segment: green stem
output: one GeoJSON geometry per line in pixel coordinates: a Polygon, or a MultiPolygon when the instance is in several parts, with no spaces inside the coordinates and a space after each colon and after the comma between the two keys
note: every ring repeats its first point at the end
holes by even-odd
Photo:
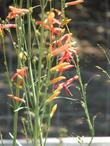
{"type": "Polygon", "coordinates": [[[16,146],[16,142],[17,134],[17,130],[18,118],[18,112],[16,112],[18,111],[14,112],[14,119],[13,132],[13,142],[12,146],[16,146]]]}
{"type": "MultiPolygon", "coordinates": [[[[35,107],[35,118],[36,116],[35,121],[35,126],[34,141],[34,146],[36,146],[37,142],[36,140],[39,139],[40,141],[40,146],[43,146],[42,135],[41,120],[40,121],[39,110],[39,100],[41,89],[41,79],[42,73],[41,75],[42,69],[42,61],[43,57],[44,45],[44,38],[45,40],[44,35],[44,28],[42,24],[41,31],[40,44],[39,51],[39,55],[38,70],[38,82],[37,86],[38,84],[37,88],[38,86],[37,93],[37,101],[35,107]]],[[[44,0],[40,0],[41,8],[42,23],[44,20],[44,0]]]]}
{"type": "Polygon", "coordinates": [[[2,37],[2,42],[3,48],[4,62],[6,69],[6,74],[9,86],[11,92],[13,95],[12,84],[10,79],[10,75],[7,62],[6,54],[6,50],[5,46],[4,37],[2,37]]]}
{"type": "Polygon", "coordinates": [[[92,141],[95,133],[93,124],[90,118],[89,110],[88,109],[87,100],[86,89],[83,84],[82,82],[81,73],[79,65],[79,60],[78,56],[76,56],[77,60],[77,66],[76,70],[77,68],[77,73],[79,77],[80,88],[82,100],[82,107],[85,113],[85,115],[87,119],[88,124],[91,136],[91,139],[88,145],[89,146],[91,146],[92,141]]]}

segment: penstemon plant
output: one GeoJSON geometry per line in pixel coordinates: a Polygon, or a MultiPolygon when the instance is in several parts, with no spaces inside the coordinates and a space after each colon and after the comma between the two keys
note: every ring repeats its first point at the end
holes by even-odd
{"type": "Polygon", "coordinates": [[[74,6],[83,2],[83,0],[78,0],[70,2],[66,2],[65,0],[61,0],[61,5],[60,9],[57,9],[52,6],[53,0],[39,0],[39,5],[35,6],[32,6],[32,0],[23,2],[23,0],[18,1],[14,0],[13,2],[13,6],[9,6],[9,13],[5,20],[0,25],[0,36],[3,48],[4,56],[4,61],[6,69],[6,73],[9,84],[10,89],[10,93],[7,93],[7,97],[12,101],[11,107],[13,111],[13,129],[11,135],[13,142],[12,146],[16,146],[17,142],[18,121],[19,113],[25,111],[25,112],[21,121],[23,126],[23,132],[25,136],[27,144],[28,146],[30,139],[33,146],[45,146],[48,135],[48,130],[51,124],[51,120],[58,107],[59,106],[55,103],[55,99],[59,99],[63,88],[68,96],[69,97],[61,97],[74,101],[72,93],[69,88],[71,86],[76,82],[78,82],[78,89],[81,95],[80,102],[83,108],[88,124],[91,136],[90,144],[89,142],[88,146],[91,145],[94,134],[94,119],[91,120],[88,109],[87,99],[86,92],[86,85],[84,85],[81,78],[80,67],[80,61],[79,57],[78,48],[74,44],[74,40],[70,31],[68,25],[71,20],[65,16],[66,9],[70,6],[74,6]],[[10,73],[6,56],[5,37],[5,30],[8,32],[12,42],[14,50],[16,54],[16,58],[17,62],[16,71],[12,74],[10,73]],[[38,8],[40,9],[40,14],[38,19],[33,18],[33,11],[38,8]],[[73,70],[73,74],[71,78],[65,75],[65,72],[70,69],[73,70]],[[16,29],[14,31],[15,34],[12,33],[12,29],[16,29]],[[45,131],[44,125],[46,125],[46,129],[45,131]],[[49,10],[47,12],[47,5],[49,10]],[[24,7],[25,3],[27,5],[24,7]]]}

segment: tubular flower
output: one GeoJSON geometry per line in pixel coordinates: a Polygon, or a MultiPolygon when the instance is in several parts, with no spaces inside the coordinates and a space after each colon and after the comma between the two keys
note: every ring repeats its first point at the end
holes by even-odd
{"type": "Polygon", "coordinates": [[[69,63],[71,62],[71,57],[72,59],[71,53],[69,51],[65,51],[64,53],[60,58],[60,62],[58,63],[63,63],[65,61],[69,63]]]}
{"type": "Polygon", "coordinates": [[[0,29],[5,29],[12,28],[16,28],[16,24],[0,24],[0,29]]]}
{"type": "Polygon", "coordinates": [[[16,28],[16,24],[0,24],[0,34],[2,35],[3,34],[3,30],[6,29],[12,28],[16,28]]]}
{"type": "Polygon", "coordinates": [[[25,103],[25,100],[19,97],[15,96],[11,94],[6,95],[13,100],[19,103],[25,103]]]}
{"type": "Polygon", "coordinates": [[[50,82],[53,84],[54,84],[64,79],[66,79],[66,77],[64,76],[60,76],[56,78],[51,80],[50,82]]]}
{"type": "Polygon", "coordinates": [[[61,26],[61,22],[57,19],[55,17],[55,13],[53,11],[49,11],[51,12],[48,12],[48,15],[44,22],[47,24],[49,24],[49,26],[53,26],[53,24],[59,24],[57,25],[61,26]]]}
{"type": "Polygon", "coordinates": [[[36,21],[36,24],[41,25],[43,25],[44,28],[48,30],[50,29],[49,25],[44,22],[40,21],[36,21]]]}
{"type": "Polygon", "coordinates": [[[50,118],[52,118],[57,109],[57,104],[55,104],[52,108],[52,109],[50,113],[50,118]]]}
{"type": "Polygon", "coordinates": [[[28,9],[17,8],[12,6],[9,6],[10,11],[7,17],[7,19],[11,19],[15,18],[19,15],[23,16],[24,15],[30,12],[29,11],[28,9]]]}
{"type": "Polygon", "coordinates": [[[62,63],[61,63],[51,68],[50,71],[58,71],[64,68],[64,67],[68,67],[70,64],[71,63],[64,62],[62,63]]]}
{"type": "MultiPolygon", "coordinates": [[[[43,25],[44,28],[50,31],[55,35],[62,34],[60,33],[64,32],[64,29],[57,27],[52,26],[54,25],[49,25],[46,23],[41,21],[37,21],[36,24],[43,25]]],[[[53,22],[55,22],[58,20],[54,19],[55,20],[57,20],[53,22]]]]}
{"type": "Polygon", "coordinates": [[[62,45],[62,46],[58,48],[53,50],[51,53],[54,57],[55,56],[67,50],[68,50],[68,49],[70,46],[70,44],[64,44],[66,45],[62,45]]]}
{"type": "Polygon", "coordinates": [[[18,78],[23,79],[25,76],[26,78],[28,68],[26,67],[22,67],[24,68],[18,69],[17,68],[16,73],[12,76],[11,80],[14,81],[18,78]]]}
{"type": "Polygon", "coordinates": [[[61,83],[59,84],[58,85],[55,91],[60,91],[60,93],[63,88],[63,83],[61,83]]]}
{"type": "Polygon", "coordinates": [[[60,39],[53,42],[53,46],[60,46],[66,44],[64,43],[69,43],[71,40],[71,35],[73,34],[67,34],[63,35],[60,39]]]}
{"type": "Polygon", "coordinates": [[[51,27],[50,30],[54,35],[58,35],[64,32],[66,30],[58,27],[51,27]]]}
{"type": "Polygon", "coordinates": [[[74,67],[75,66],[70,64],[66,66],[61,68],[58,70],[60,73],[64,72],[64,71],[69,69],[74,68],[74,67]]]}
{"type": "Polygon", "coordinates": [[[65,5],[66,7],[76,5],[81,3],[85,1],[83,0],[78,0],[74,1],[65,3],[65,5]]]}
{"type": "Polygon", "coordinates": [[[60,91],[55,91],[47,100],[47,102],[50,102],[57,98],[57,97],[60,93],[60,91]]]}
{"type": "Polygon", "coordinates": [[[58,85],[58,89],[59,87],[63,87],[65,89],[66,93],[70,95],[71,97],[73,95],[69,89],[68,89],[72,84],[73,81],[78,80],[78,76],[77,75],[69,79],[65,82],[62,83],[58,85]]]}
{"type": "Polygon", "coordinates": [[[65,29],[62,29],[60,26],[63,24],[59,21],[60,20],[55,18],[55,13],[53,9],[52,11],[51,11],[47,13],[47,18],[43,21],[45,22],[39,21],[38,21],[35,23],[41,25],[42,28],[42,25],[45,29],[49,30],[52,34],[53,35],[58,35],[65,31],[65,29]]]}

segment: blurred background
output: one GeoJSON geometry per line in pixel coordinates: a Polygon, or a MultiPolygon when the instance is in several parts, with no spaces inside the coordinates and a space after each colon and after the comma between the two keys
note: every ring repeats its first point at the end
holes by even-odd
{"type": "MultiPolygon", "coordinates": [[[[101,71],[96,68],[96,66],[99,66],[106,70],[110,74],[110,66],[104,53],[103,48],[108,56],[109,58],[110,56],[110,0],[85,0],[85,3],[81,5],[75,7],[71,7],[67,8],[66,13],[67,16],[72,19],[71,23],[68,25],[73,33],[73,36],[77,42],[79,47],[80,52],[81,64],[81,70],[83,81],[84,83],[89,82],[87,92],[89,109],[91,116],[96,116],[95,125],[96,132],[96,136],[110,136],[110,81],[101,71]]],[[[79,103],[65,100],[58,100],[57,102],[59,108],[52,121],[52,126],[50,130],[49,136],[53,137],[53,136],[57,137],[62,136],[71,136],[82,135],[89,136],[89,132],[85,117],[82,109],[79,103]]],[[[0,48],[0,133],[2,133],[4,138],[9,138],[9,132],[11,131],[12,123],[12,115],[9,107],[8,100],[6,97],[8,90],[6,78],[4,75],[3,54],[1,47],[0,48]]],[[[8,48],[7,50],[8,54],[8,57],[10,68],[11,71],[16,65],[14,61],[15,55],[12,50],[12,46],[10,44],[10,40],[8,36],[6,36],[6,44],[8,48]]],[[[12,4],[12,0],[0,0],[0,15],[1,19],[5,19],[8,13],[8,6],[12,4]]],[[[22,137],[22,127],[19,123],[19,137],[22,137]]],[[[60,0],[53,0],[55,1],[54,5],[57,7],[60,0]]],[[[39,11],[35,11],[34,16],[38,15],[39,11]]],[[[33,5],[37,5],[37,0],[35,0],[33,5]]],[[[77,95],[75,90],[74,92],[74,96],[77,95]]],[[[73,74],[70,72],[68,72],[68,75],[73,74]]]]}

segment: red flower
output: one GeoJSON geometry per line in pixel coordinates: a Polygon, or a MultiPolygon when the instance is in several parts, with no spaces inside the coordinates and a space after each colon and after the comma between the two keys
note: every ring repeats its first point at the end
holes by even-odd
{"type": "Polygon", "coordinates": [[[69,51],[65,51],[61,57],[60,58],[60,63],[65,62],[65,61],[70,63],[71,61],[71,57],[72,59],[71,53],[69,51]]]}
{"type": "Polygon", "coordinates": [[[70,86],[74,84],[71,83],[76,80],[78,80],[78,76],[77,75],[73,77],[62,83],[58,85],[58,89],[60,87],[61,88],[62,86],[65,90],[67,95],[68,95],[72,96],[73,95],[69,89],[70,86]]]}

